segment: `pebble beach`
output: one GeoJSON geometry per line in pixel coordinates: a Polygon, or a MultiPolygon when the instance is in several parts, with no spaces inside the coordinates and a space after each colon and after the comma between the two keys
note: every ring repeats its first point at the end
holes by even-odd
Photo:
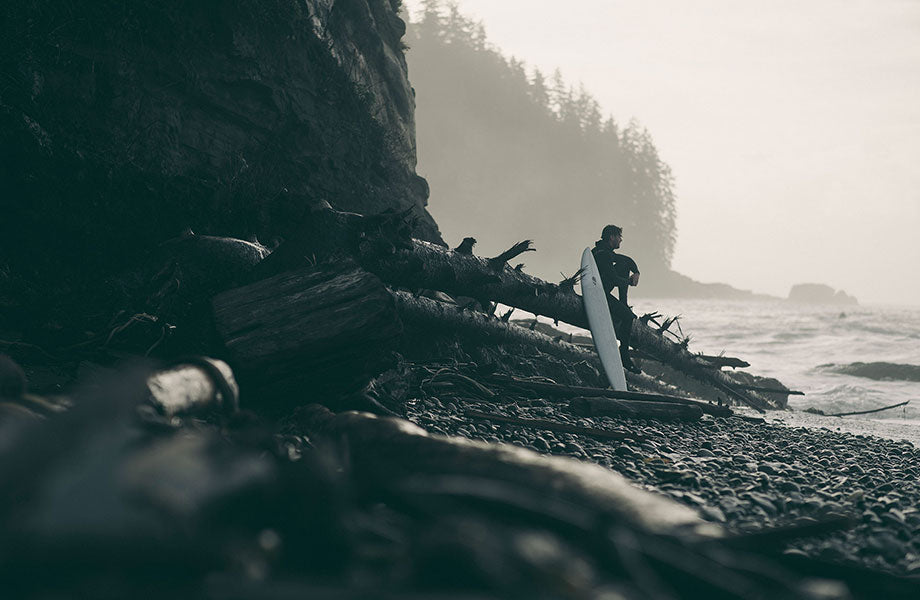
{"type": "Polygon", "coordinates": [[[405,417],[432,433],[519,446],[539,452],[593,462],[621,474],[640,487],[660,493],[697,510],[704,519],[723,525],[728,531],[740,534],[778,527],[837,522],[836,530],[788,543],[785,552],[904,575],[920,575],[920,451],[912,440],[883,438],[865,420],[825,417],[790,411],[772,411],[763,418],[739,409],[733,417],[704,416],[696,422],[670,422],[608,417],[582,417],[569,413],[564,402],[517,390],[498,390],[497,397],[485,399],[464,395],[447,397],[421,394],[405,402],[405,417]],[[541,419],[634,435],[637,439],[609,440],[465,416],[469,411],[528,419],[541,419]]]}

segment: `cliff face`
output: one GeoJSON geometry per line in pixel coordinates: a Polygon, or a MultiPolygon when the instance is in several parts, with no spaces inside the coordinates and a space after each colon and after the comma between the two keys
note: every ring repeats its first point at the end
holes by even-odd
{"type": "Polygon", "coordinates": [[[145,250],[189,227],[198,232],[273,240],[289,236],[316,202],[327,200],[337,209],[365,213],[413,207],[418,219],[416,236],[439,242],[438,228],[426,210],[428,184],[415,174],[414,100],[400,43],[406,27],[395,11],[399,0],[234,0],[62,3],[51,0],[6,3],[0,10],[0,195],[2,199],[0,279],[68,282],[117,271],[145,250]]]}

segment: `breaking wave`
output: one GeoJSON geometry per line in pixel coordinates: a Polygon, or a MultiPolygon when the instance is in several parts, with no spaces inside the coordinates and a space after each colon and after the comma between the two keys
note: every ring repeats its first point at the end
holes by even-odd
{"type": "Polygon", "coordinates": [[[843,374],[875,380],[908,381],[920,381],[920,365],[891,363],[887,362],[856,362],[847,364],[827,364],[821,365],[817,368],[830,372],[843,374]]]}

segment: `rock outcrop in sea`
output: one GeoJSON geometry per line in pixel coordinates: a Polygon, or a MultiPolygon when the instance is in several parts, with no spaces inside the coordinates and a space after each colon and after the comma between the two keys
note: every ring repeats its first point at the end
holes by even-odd
{"type": "Polygon", "coordinates": [[[837,290],[825,284],[807,283],[793,285],[788,296],[789,301],[801,303],[818,304],[857,305],[858,303],[857,299],[842,290],[837,290]]]}

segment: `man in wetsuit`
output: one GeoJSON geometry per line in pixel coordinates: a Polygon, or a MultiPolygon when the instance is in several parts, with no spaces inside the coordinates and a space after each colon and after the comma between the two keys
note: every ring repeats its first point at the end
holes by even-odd
{"type": "Polygon", "coordinates": [[[634,260],[628,256],[616,253],[622,242],[622,228],[615,225],[608,225],[603,228],[601,239],[596,242],[592,250],[601,278],[613,322],[620,345],[620,353],[624,369],[637,373],[642,372],[632,361],[629,354],[629,346],[633,322],[637,318],[627,303],[628,286],[637,286],[639,279],[639,270],[634,260]],[[618,291],[619,298],[612,296],[611,292],[616,287],[618,291]]]}

